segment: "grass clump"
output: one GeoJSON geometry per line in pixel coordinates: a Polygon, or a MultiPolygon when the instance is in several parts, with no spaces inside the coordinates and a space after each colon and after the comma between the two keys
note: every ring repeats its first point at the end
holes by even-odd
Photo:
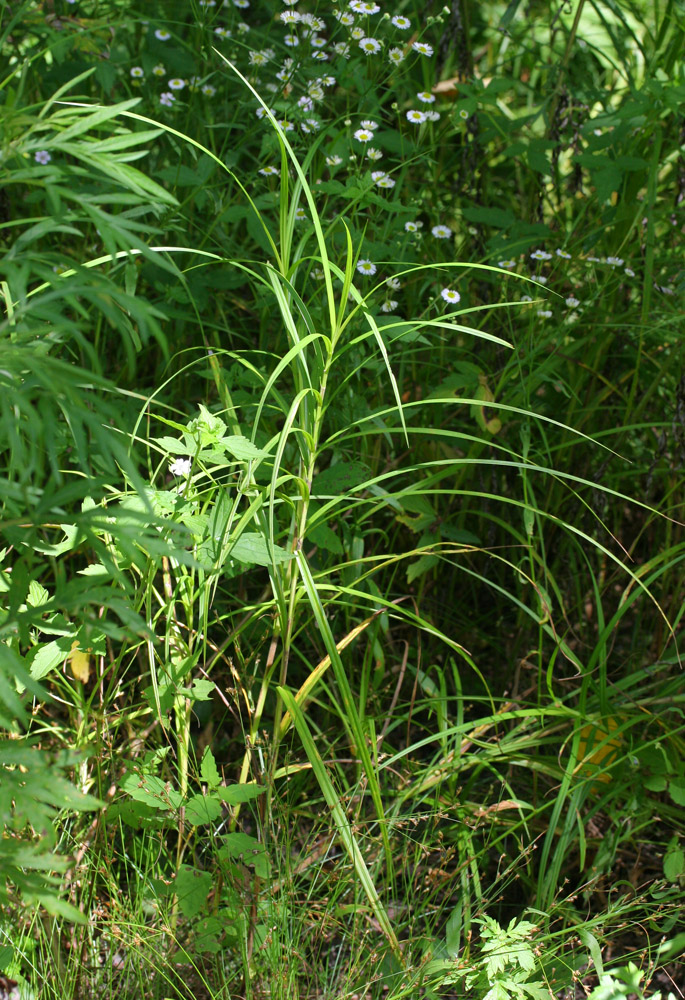
{"type": "Polygon", "coordinates": [[[582,983],[593,1000],[678,996],[685,784],[681,695],[683,382],[678,231],[682,21],[677,4],[583,2],[546,9],[500,2],[391,10],[365,0],[347,3],[57,1],[14,5],[2,14],[0,209],[2,520],[0,683],[0,988],[27,997],[384,997],[571,998],[582,983]]]}

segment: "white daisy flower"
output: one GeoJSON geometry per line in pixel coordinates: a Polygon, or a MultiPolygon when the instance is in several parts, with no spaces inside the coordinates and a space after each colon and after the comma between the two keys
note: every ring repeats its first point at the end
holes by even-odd
{"type": "Polygon", "coordinates": [[[326,43],[326,39],[321,36],[317,35],[312,35],[310,38],[310,45],[315,48],[323,48],[326,43]]]}
{"type": "Polygon", "coordinates": [[[39,150],[34,153],[34,158],[36,162],[42,165],[45,165],[51,161],[51,154],[46,150],[39,150]]]}
{"type": "Polygon", "coordinates": [[[394,47],[389,50],[388,55],[389,60],[395,64],[399,64],[404,61],[405,55],[402,49],[397,47],[394,47]]]}
{"type": "Polygon", "coordinates": [[[441,116],[440,113],[434,110],[429,110],[425,113],[427,121],[435,122],[439,120],[441,116]]]}
{"type": "Polygon", "coordinates": [[[259,170],[259,173],[264,176],[279,175],[279,170],[275,166],[269,165],[259,170]]]}
{"type": "Polygon", "coordinates": [[[308,219],[305,211],[303,207],[298,207],[295,211],[295,221],[302,221],[308,219]]]}
{"type": "Polygon", "coordinates": [[[627,276],[631,277],[635,277],[635,273],[631,268],[627,267],[625,269],[624,267],[624,272],[627,276]]]}
{"type": "Polygon", "coordinates": [[[469,118],[469,114],[467,110],[462,108],[459,112],[460,117],[465,120],[469,118]]]}
{"type": "Polygon", "coordinates": [[[622,258],[611,256],[606,257],[606,263],[612,266],[621,266],[625,263],[622,258]]]}
{"type": "Polygon", "coordinates": [[[410,110],[406,112],[406,116],[407,120],[413,123],[422,123],[426,121],[426,114],[419,110],[410,110]]]}
{"type": "Polygon", "coordinates": [[[308,88],[308,94],[310,98],[314,101],[320,101],[324,99],[325,95],[323,88],[317,83],[311,83],[308,88]]]}
{"type": "Polygon", "coordinates": [[[398,278],[392,277],[386,279],[385,283],[388,288],[394,291],[399,290],[402,286],[402,285],[398,278]]]}
{"type": "Polygon", "coordinates": [[[573,296],[568,296],[565,300],[566,305],[570,308],[574,308],[580,305],[579,300],[573,296]]]}
{"type": "Polygon", "coordinates": [[[171,38],[171,34],[168,30],[164,29],[156,29],[154,34],[157,39],[161,41],[165,41],[171,38]]]}
{"type": "Polygon", "coordinates": [[[292,34],[288,34],[284,36],[284,44],[289,47],[297,47],[299,44],[299,39],[297,35],[292,34]]]}
{"type": "Polygon", "coordinates": [[[447,303],[452,304],[456,304],[460,302],[461,297],[459,293],[455,290],[448,288],[442,288],[441,292],[441,296],[447,303]]]}
{"type": "Polygon", "coordinates": [[[558,248],[554,251],[558,257],[565,259],[572,259],[572,255],[569,253],[558,248]]]}
{"type": "Polygon", "coordinates": [[[359,46],[367,55],[371,54],[375,54],[379,52],[382,44],[375,39],[365,37],[359,40],[359,46]]]}
{"type": "Polygon", "coordinates": [[[359,27],[353,27],[350,32],[350,37],[354,40],[359,40],[365,37],[365,32],[363,28],[359,27]]]}
{"type": "Polygon", "coordinates": [[[169,472],[173,475],[181,477],[187,477],[190,473],[192,465],[191,459],[187,458],[178,458],[169,464],[169,472]]]}
{"type": "Polygon", "coordinates": [[[297,102],[298,106],[306,111],[311,111],[313,108],[313,102],[312,98],[308,95],[304,95],[299,98],[297,102]]]}
{"type": "Polygon", "coordinates": [[[249,25],[244,22],[239,22],[237,25],[237,31],[241,34],[246,34],[251,30],[249,25]]]}
{"type": "Polygon", "coordinates": [[[388,299],[381,304],[380,308],[383,313],[390,313],[395,311],[398,306],[398,302],[395,300],[388,299]]]}
{"type": "Polygon", "coordinates": [[[544,318],[551,318],[553,314],[551,310],[537,310],[536,313],[539,317],[544,318]]]}
{"type": "Polygon", "coordinates": [[[343,26],[350,27],[354,24],[354,18],[352,14],[348,12],[335,11],[334,15],[336,18],[343,26]]]}
{"type": "Polygon", "coordinates": [[[171,90],[182,90],[185,86],[185,80],[178,78],[173,78],[168,80],[168,85],[171,90]]]}
{"type": "MultiPolygon", "coordinates": [[[[350,59],[350,48],[349,43],[345,42],[339,42],[334,44],[333,48],[336,54],[342,58],[346,59],[350,59]]],[[[319,53],[315,53],[315,55],[319,56],[319,53]]]]}
{"type": "Polygon", "coordinates": [[[383,154],[380,150],[374,147],[368,147],[366,152],[367,158],[373,161],[377,161],[382,158],[383,154]]]}
{"type": "Polygon", "coordinates": [[[214,29],[214,33],[219,37],[223,38],[227,38],[231,37],[231,31],[224,27],[219,26],[214,29]]]}
{"type": "Polygon", "coordinates": [[[140,78],[144,77],[144,71],[140,66],[135,66],[130,69],[130,76],[134,78],[140,78]]]}
{"type": "Polygon", "coordinates": [[[517,262],[513,258],[508,260],[502,260],[498,261],[498,266],[501,268],[510,269],[516,267],[517,262]]]}
{"type": "Polygon", "coordinates": [[[394,187],[396,182],[386,173],[382,171],[374,171],[371,175],[376,185],[382,188],[389,189],[394,187]]]}
{"type": "Polygon", "coordinates": [[[216,89],[213,85],[209,84],[205,84],[201,89],[202,94],[208,97],[213,97],[216,93],[216,89]]]}
{"type": "Polygon", "coordinates": [[[426,43],[422,42],[414,42],[412,45],[412,49],[417,52],[423,55],[428,56],[432,56],[434,51],[432,46],[426,43]]]}
{"type": "Polygon", "coordinates": [[[255,51],[253,50],[249,52],[249,61],[252,66],[264,66],[273,56],[273,50],[269,49],[266,49],[262,51],[255,51]]]}
{"type": "Polygon", "coordinates": [[[540,283],[544,285],[546,285],[548,281],[548,277],[543,275],[537,275],[532,279],[534,280],[538,283],[540,283]]]}
{"type": "Polygon", "coordinates": [[[328,166],[336,166],[340,165],[343,161],[341,156],[335,154],[326,156],[325,161],[328,166]]]}
{"type": "Polygon", "coordinates": [[[436,99],[435,95],[427,91],[418,92],[416,96],[421,102],[430,104],[435,103],[436,99]]]}
{"type": "Polygon", "coordinates": [[[331,75],[326,75],[317,82],[320,82],[324,87],[329,88],[336,84],[336,78],[331,75]]]}
{"type": "Polygon", "coordinates": [[[154,66],[151,73],[155,76],[160,77],[164,76],[166,73],[165,65],[159,64],[154,66]]]}
{"type": "Polygon", "coordinates": [[[328,61],[329,57],[328,53],[324,51],[319,49],[314,51],[312,55],[312,59],[319,61],[328,61]]]}
{"type": "Polygon", "coordinates": [[[403,16],[395,16],[391,18],[391,23],[393,26],[402,30],[408,30],[411,26],[411,21],[407,17],[403,16]]]}
{"type": "Polygon", "coordinates": [[[306,13],[302,15],[302,22],[308,25],[312,30],[316,32],[324,30],[326,26],[325,21],[318,17],[310,13],[306,13]]]}
{"type": "Polygon", "coordinates": [[[250,4],[249,0],[233,0],[233,3],[236,8],[243,9],[249,8],[250,4]]]}
{"type": "Polygon", "coordinates": [[[373,275],[376,273],[377,269],[376,265],[367,259],[360,259],[357,264],[357,269],[361,274],[366,275],[373,275]]]}
{"type": "Polygon", "coordinates": [[[447,226],[443,224],[439,224],[432,227],[431,231],[434,237],[441,239],[446,239],[450,238],[452,234],[452,230],[447,226]]]}
{"type": "Polygon", "coordinates": [[[419,221],[407,221],[404,225],[405,231],[409,233],[414,233],[419,231],[423,224],[419,221]]]}
{"type": "Polygon", "coordinates": [[[374,137],[374,132],[367,128],[360,128],[354,132],[354,138],[361,142],[365,143],[371,141],[374,137]]]}
{"type": "Polygon", "coordinates": [[[360,122],[362,128],[367,129],[374,130],[378,128],[378,123],[372,120],[365,119],[360,122]]]}
{"type": "Polygon", "coordinates": [[[163,92],[160,96],[159,100],[161,105],[168,107],[172,106],[175,100],[175,95],[170,92],[163,92]]]}
{"type": "Polygon", "coordinates": [[[279,15],[281,21],[286,24],[291,24],[296,23],[300,21],[302,16],[298,11],[292,11],[288,10],[283,12],[279,15]]]}
{"type": "Polygon", "coordinates": [[[552,258],[552,254],[540,249],[538,249],[530,254],[531,259],[538,260],[548,260],[552,258]]]}

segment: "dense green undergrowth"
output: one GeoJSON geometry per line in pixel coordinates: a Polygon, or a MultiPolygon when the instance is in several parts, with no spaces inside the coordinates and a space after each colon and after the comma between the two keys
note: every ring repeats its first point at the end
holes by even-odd
{"type": "Polygon", "coordinates": [[[685,414],[682,321],[682,3],[599,0],[431,4],[370,2],[47,0],[1,7],[0,198],[2,568],[0,572],[0,997],[15,982],[22,997],[379,997],[570,998],[583,982],[593,1000],[679,996],[685,783],[682,664],[685,414]]]}

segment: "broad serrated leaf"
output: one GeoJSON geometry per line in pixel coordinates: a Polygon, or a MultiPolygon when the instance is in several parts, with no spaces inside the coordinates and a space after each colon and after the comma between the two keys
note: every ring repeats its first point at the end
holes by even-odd
{"type": "Polygon", "coordinates": [[[338,462],[315,476],[312,484],[311,495],[316,496],[332,495],[336,496],[349,491],[369,478],[369,469],[360,462],[338,462]]]}
{"type": "Polygon", "coordinates": [[[236,541],[230,551],[230,557],[242,563],[250,563],[266,567],[271,566],[273,562],[280,564],[287,562],[292,558],[292,554],[277,545],[273,545],[273,555],[264,537],[256,533],[246,532],[236,541]]]}
{"type": "Polygon", "coordinates": [[[187,821],[194,826],[206,825],[215,822],[221,815],[221,806],[218,800],[212,796],[195,795],[188,800],[185,805],[185,816],[187,821]]]}
{"type": "Polygon", "coordinates": [[[268,452],[259,448],[255,445],[247,438],[241,435],[229,435],[221,438],[218,443],[230,454],[235,458],[239,460],[247,460],[260,459],[268,456],[268,452]]]}
{"type": "Polygon", "coordinates": [[[214,756],[210,747],[207,747],[203,755],[200,768],[200,775],[202,780],[208,784],[211,788],[215,788],[220,784],[221,778],[217,768],[214,756]]]}
{"type": "Polygon", "coordinates": [[[681,806],[685,806],[685,779],[680,777],[671,779],[668,783],[668,791],[670,796],[675,803],[681,806]]]}
{"type": "Polygon", "coordinates": [[[182,864],[176,877],[175,886],[179,907],[184,916],[191,918],[200,913],[206,904],[209,893],[212,887],[212,877],[209,872],[204,872],[182,864]]]}
{"type": "Polygon", "coordinates": [[[182,800],[182,796],[167,783],[154,775],[140,774],[130,771],[124,777],[120,784],[121,789],[129,794],[132,798],[145,803],[157,809],[174,810],[180,807],[182,800]]]}
{"type": "Polygon", "coordinates": [[[252,800],[262,794],[266,789],[262,786],[249,784],[233,784],[226,787],[218,788],[217,793],[221,800],[231,805],[238,805],[252,800]]]}
{"type": "Polygon", "coordinates": [[[191,446],[186,442],[179,439],[166,436],[151,439],[151,440],[170,455],[193,455],[197,449],[196,446],[191,446]]]}
{"type": "Polygon", "coordinates": [[[677,847],[677,840],[675,845],[669,847],[663,858],[663,870],[665,878],[672,882],[677,882],[681,877],[685,876],[685,852],[678,845],[677,847]]]}

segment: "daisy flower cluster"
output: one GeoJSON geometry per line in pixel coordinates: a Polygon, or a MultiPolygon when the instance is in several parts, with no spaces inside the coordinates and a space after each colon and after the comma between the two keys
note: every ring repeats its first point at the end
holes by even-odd
{"type": "MultiPolygon", "coordinates": [[[[245,151],[256,137],[260,143],[253,167],[254,176],[273,193],[279,188],[281,167],[274,155],[274,121],[287,135],[298,155],[306,155],[315,140],[329,176],[371,182],[375,191],[386,194],[393,205],[402,206],[403,157],[398,154],[396,131],[404,132],[409,142],[433,140],[426,126],[441,121],[441,96],[432,91],[430,63],[435,52],[421,24],[406,14],[385,15],[376,0],[345,0],[312,13],[298,0],[280,0],[280,4],[271,3],[268,17],[250,0],[199,0],[199,20],[209,44],[225,55],[249,80],[265,103],[253,101],[241,88],[241,100],[236,104],[236,83],[228,69],[213,61],[211,76],[191,75],[180,29],[151,21],[143,33],[143,46],[127,70],[130,86],[144,88],[157,106],[173,113],[201,106],[197,100],[224,100],[231,116],[242,115],[243,106],[253,118],[245,124],[245,151]],[[398,94],[397,114],[390,114],[362,84],[377,77],[384,63],[398,94]],[[346,130],[327,126],[340,117],[340,85],[348,92],[357,85],[359,90],[358,114],[346,123],[346,130]],[[424,80],[424,90],[407,86],[413,67],[424,80]]],[[[397,217],[396,236],[411,256],[418,239],[433,239],[451,252],[452,228],[440,219],[424,222],[397,217]]],[[[398,308],[393,286],[389,288],[381,309],[388,312],[398,308]]],[[[365,258],[359,262],[359,273],[372,277],[374,262],[365,258]]],[[[300,206],[293,214],[296,222],[306,222],[309,213],[300,206]]]]}
{"type": "MultiPolygon", "coordinates": [[[[623,258],[617,256],[597,257],[590,254],[574,254],[562,247],[556,247],[553,251],[537,248],[516,258],[499,259],[496,263],[499,268],[508,271],[515,271],[525,274],[544,287],[553,279],[556,286],[557,278],[562,286],[559,290],[564,296],[566,311],[563,318],[569,322],[573,322],[579,318],[583,308],[583,301],[579,296],[581,287],[589,281],[596,284],[597,273],[588,275],[588,268],[600,265],[606,278],[612,273],[620,270],[626,278],[635,278],[635,271],[627,265],[623,258]],[[545,266],[549,269],[549,274],[541,269],[545,266]]],[[[556,314],[553,308],[541,307],[536,310],[536,315],[543,320],[551,318],[556,314]]],[[[530,295],[523,294],[518,300],[527,305],[533,301],[530,295]]]]}

